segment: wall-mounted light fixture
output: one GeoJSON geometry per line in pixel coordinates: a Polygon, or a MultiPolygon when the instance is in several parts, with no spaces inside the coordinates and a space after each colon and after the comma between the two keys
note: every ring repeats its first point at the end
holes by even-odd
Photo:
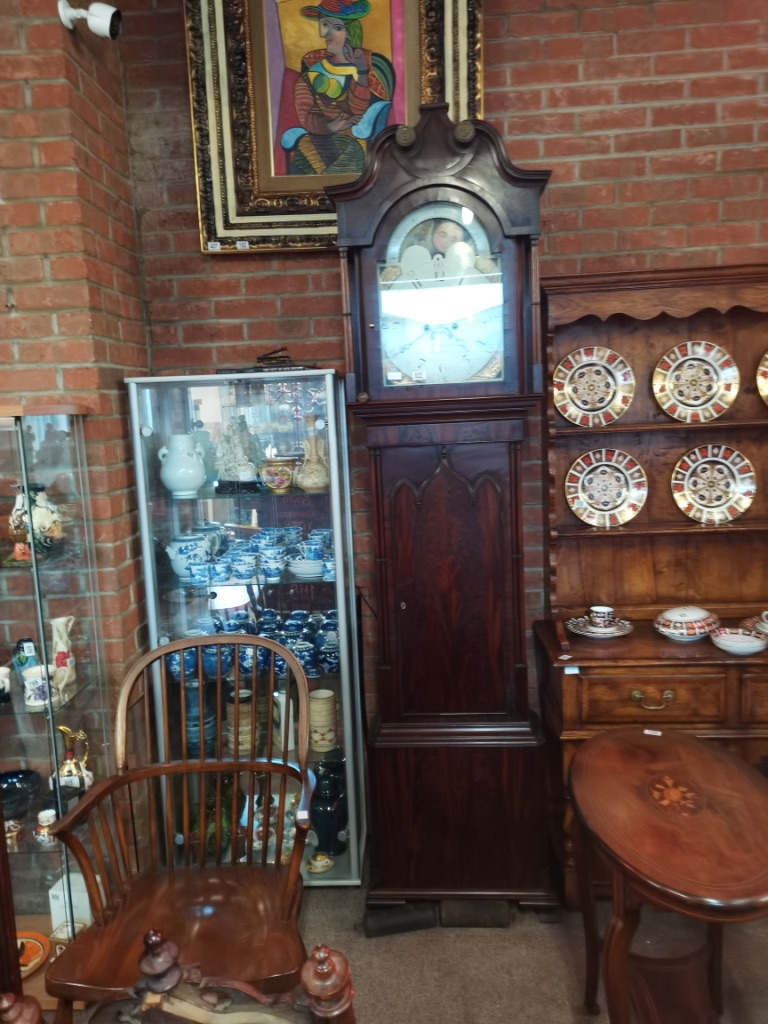
{"type": "Polygon", "coordinates": [[[120,33],[122,17],[121,12],[116,8],[105,3],[99,2],[91,3],[87,9],[73,8],[67,0],[58,0],[58,11],[61,22],[68,30],[74,30],[75,21],[86,18],[89,29],[96,35],[105,38],[116,39],[120,33]]]}

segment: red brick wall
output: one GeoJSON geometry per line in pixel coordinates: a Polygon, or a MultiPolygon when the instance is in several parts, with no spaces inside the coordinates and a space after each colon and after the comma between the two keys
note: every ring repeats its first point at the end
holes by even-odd
{"type": "Polygon", "coordinates": [[[483,0],[485,115],[506,137],[509,155],[522,166],[546,166],[554,171],[545,198],[543,273],[547,275],[752,263],[768,260],[766,221],[768,214],[768,95],[764,71],[768,54],[768,7],[760,0],[642,0],[635,2],[572,0],[483,0]]]}
{"type": "MultiPolygon", "coordinates": [[[[129,656],[138,643],[140,590],[123,377],[137,372],[191,371],[251,364],[258,352],[284,343],[291,354],[342,367],[340,278],[334,253],[214,256],[199,253],[182,0],[126,0],[123,36],[115,43],[93,37],[81,22],[71,34],[59,25],[52,0],[8,0],[11,14],[0,21],[0,47],[7,70],[0,94],[0,199],[0,262],[6,305],[0,316],[0,359],[14,370],[0,381],[0,388],[16,395],[65,393],[83,398],[93,411],[88,427],[94,472],[99,542],[111,660],[129,656]]],[[[634,3],[581,0],[483,0],[485,114],[505,136],[509,155],[520,167],[549,167],[554,172],[544,200],[543,274],[548,275],[750,262],[766,260],[768,100],[764,70],[768,56],[768,9],[763,0],[644,0],[634,3]]],[[[353,453],[356,523],[360,528],[359,583],[370,598],[370,561],[365,543],[369,507],[365,453],[358,445],[353,453]]],[[[526,583],[529,614],[540,614],[544,595],[536,557],[526,583]]],[[[535,487],[526,497],[526,521],[532,525],[537,513],[535,487]]],[[[544,541],[530,524],[531,541],[544,541]]]]}
{"type": "Polygon", "coordinates": [[[86,424],[106,649],[106,660],[114,676],[141,643],[138,590],[134,568],[137,552],[133,511],[135,507],[125,421],[126,405],[120,384],[126,372],[146,372],[148,351],[131,184],[120,51],[80,26],[71,34],[57,21],[55,4],[9,0],[0,25],[3,74],[0,97],[0,165],[0,268],[5,300],[0,319],[0,360],[13,371],[0,375],[0,398],[21,399],[27,404],[49,399],[80,403],[90,410],[86,424]]]}

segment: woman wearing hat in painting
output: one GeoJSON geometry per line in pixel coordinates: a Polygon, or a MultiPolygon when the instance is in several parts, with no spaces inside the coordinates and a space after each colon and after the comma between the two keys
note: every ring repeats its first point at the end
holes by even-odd
{"type": "Polygon", "coordinates": [[[367,140],[374,137],[384,126],[394,90],[394,69],[386,58],[362,47],[363,35],[361,21],[370,11],[369,0],[319,0],[318,4],[301,8],[301,16],[318,21],[319,34],[325,45],[304,55],[294,91],[295,110],[301,128],[285,131],[281,145],[289,153],[288,168],[290,174],[338,174],[361,173],[364,164],[367,140]]]}

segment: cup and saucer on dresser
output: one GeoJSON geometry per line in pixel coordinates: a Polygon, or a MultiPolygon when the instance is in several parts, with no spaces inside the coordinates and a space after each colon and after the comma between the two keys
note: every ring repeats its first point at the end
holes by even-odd
{"type": "Polygon", "coordinates": [[[565,623],[566,628],[571,632],[579,636],[594,639],[615,639],[626,635],[632,632],[633,626],[628,620],[615,617],[613,608],[606,605],[594,605],[589,608],[587,615],[568,619],[565,623]]]}

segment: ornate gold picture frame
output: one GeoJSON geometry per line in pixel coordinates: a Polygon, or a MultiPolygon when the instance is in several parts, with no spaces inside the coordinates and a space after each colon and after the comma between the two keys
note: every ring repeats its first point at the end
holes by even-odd
{"type": "Polygon", "coordinates": [[[480,0],[187,0],[185,7],[201,245],[205,253],[329,248],[335,245],[336,218],[324,186],[354,180],[361,172],[368,145],[387,124],[416,123],[420,103],[447,101],[454,120],[482,116],[480,0]]]}

